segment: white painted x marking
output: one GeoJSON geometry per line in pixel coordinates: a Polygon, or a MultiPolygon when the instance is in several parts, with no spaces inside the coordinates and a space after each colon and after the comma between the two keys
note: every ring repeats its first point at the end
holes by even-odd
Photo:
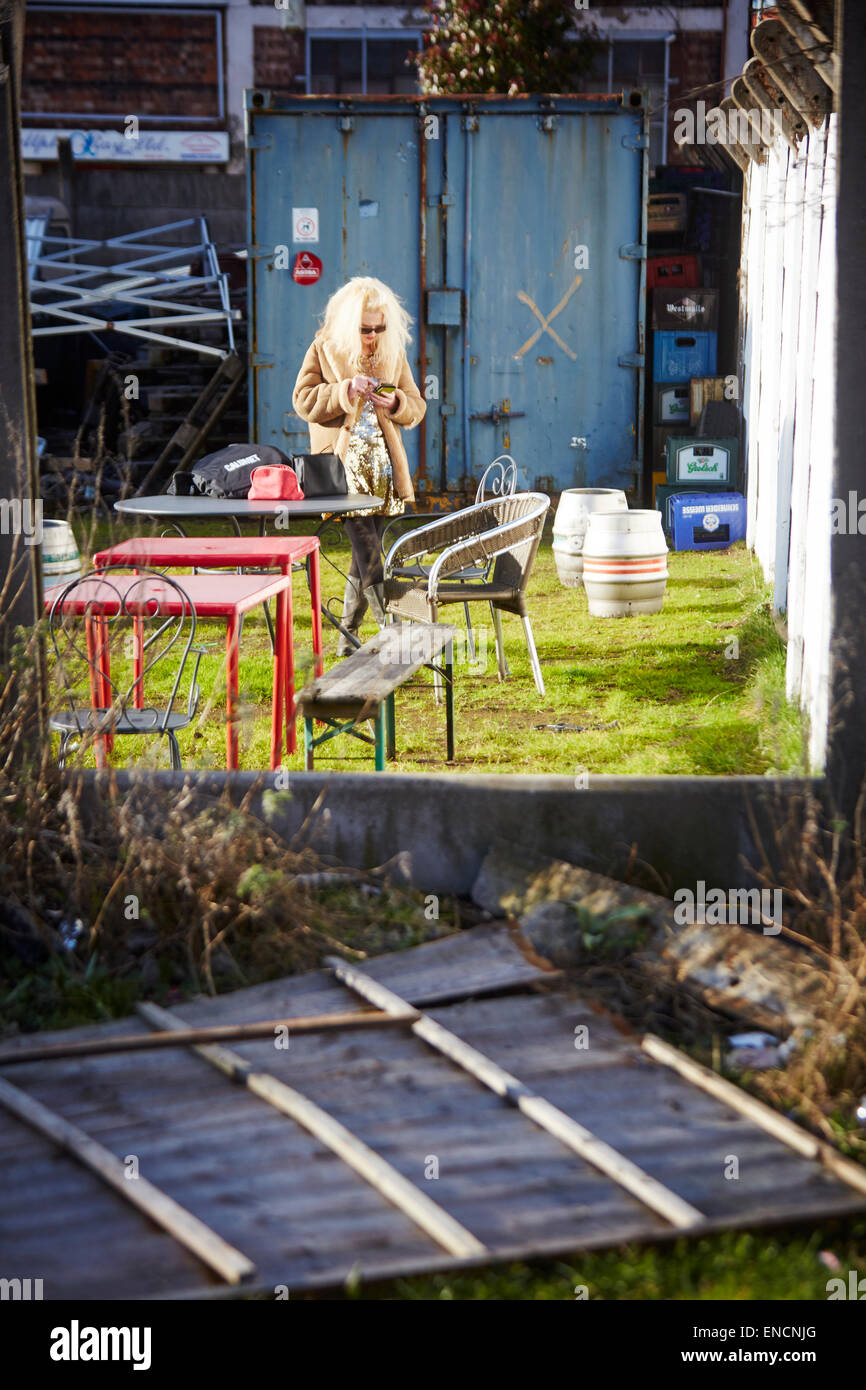
{"type": "Polygon", "coordinates": [[[550,327],[550,323],[563,309],[574,291],[582,281],[582,276],[578,275],[562,298],[549,315],[545,317],[526,293],[522,290],[517,292],[517,298],[528,306],[540,321],[541,325],[512,356],[521,357],[534,345],[544,331],[548,332],[568,356],[576,361],[577,353],[567,346],[555,331],[550,327]]]}

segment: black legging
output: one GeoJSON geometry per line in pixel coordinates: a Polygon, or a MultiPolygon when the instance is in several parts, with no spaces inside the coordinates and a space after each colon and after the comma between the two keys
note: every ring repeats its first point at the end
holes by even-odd
{"type": "Polygon", "coordinates": [[[383,582],[384,575],[381,551],[381,536],[388,519],[384,513],[366,516],[345,518],[344,523],[352,549],[352,557],[349,573],[351,578],[359,579],[361,590],[383,582]]]}

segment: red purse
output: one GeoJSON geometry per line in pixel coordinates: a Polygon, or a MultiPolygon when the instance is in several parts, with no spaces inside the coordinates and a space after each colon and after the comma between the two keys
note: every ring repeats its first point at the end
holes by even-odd
{"type": "Polygon", "coordinates": [[[294,469],[287,465],[274,465],[255,468],[251,474],[251,483],[247,500],[302,500],[304,496],[294,469]]]}

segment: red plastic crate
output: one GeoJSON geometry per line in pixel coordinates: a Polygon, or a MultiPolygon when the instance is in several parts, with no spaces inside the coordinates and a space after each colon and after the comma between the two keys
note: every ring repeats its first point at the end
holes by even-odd
{"type": "Polygon", "coordinates": [[[647,266],[647,288],[695,288],[700,286],[700,269],[698,256],[692,253],[648,257],[647,266]]]}

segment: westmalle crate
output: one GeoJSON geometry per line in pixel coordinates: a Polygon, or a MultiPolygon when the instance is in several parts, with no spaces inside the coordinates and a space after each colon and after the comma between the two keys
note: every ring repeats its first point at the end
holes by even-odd
{"type": "Polygon", "coordinates": [[[694,254],[672,254],[649,256],[647,260],[647,289],[663,287],[672,289],[681,288],[698,287],[701,283],[700,265],[698,256],[694,254]]]}
{"type": "Polygon", "coordinates": [[[659,330],[678,330],[683,327],[705,331],[715,331],[718,326],[719,291],[711,289],[682,289],[656,288],[652,294],[652,328],[659,330]]]}
{"type": "Polygon", "coordinates": [[[653,417],[652,422],[654,426],[671,426],[679,424],[688,426],[690,422],[690,394],[688,385],[669,383],[655,383],[653,389],[653,417]]]}
{"type": "Polygon", "coordinates": [[[666,469],[668,483],[674,485],[690,484],[694,488],[731,488],[736,486],[738,478],[738,441],[734,438],[715,439],[700,437],[684,437],[675,435],[668,438],[666,446],[666,469]]]}

